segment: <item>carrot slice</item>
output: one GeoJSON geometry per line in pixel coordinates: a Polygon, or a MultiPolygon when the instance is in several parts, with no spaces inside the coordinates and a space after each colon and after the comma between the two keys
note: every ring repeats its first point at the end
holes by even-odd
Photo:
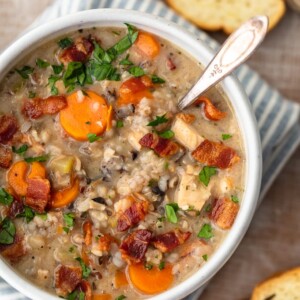
{"type": "Polygon", "coordinates": [[[88,266],[90,265],[90,260],[85,250],[86,249],[82,249],[81,253],[81,257],[84,263],[88,266]]]}
{"type": "Polygon", "coordinates": [[[92,223],[90,221],[86,221],[85,223],[84,221],[83,227],[84,237],[85,245],[87,246],[91,245],[92,241],[92,223]]]}
{"type": "Polygon", "coordinates": [[[122,83],[122,84],[119,90],[119,94],[120,98],[117,101],[117,106],[132,104],[136,105],[137,104],[141,101],[141,99],[145,97],[151,99],[153,98],[153,95],[150,93],[149,88],[153,86],[153,85],[150,78],[146,76],[141,76],[143,77],[135,78],[131,78],[122,83]]]}
{"type": "Polygon", "coordinates": [[[159,53],[160,49],[160,45],[159,44],[153,35],[144,32],[140,32],[137,39],[135,43],[135,46],[145,55],[150,58],[152,58],[156,57],[159,53]]]}
{"type": "Polygon", "coordinates": [[[45,178],[46,176],[46,171],[45,166],[38,162],[33,162],[31,165],[31,167],[29,173],[27,177],[28,179],[37,178],[45,178]]]}
{"type": "Polygon", "coordinates": [[[95,294],[92,296],[92,300],[112,300],[112,296],[109,294],[95,294]]]}
{"type": "Polygon", "coordinates": [[[108,131],[112,128],[113,114],[113,108],[111,104],[108,109],[107,118],[107,122],[106,131],[108,131]]]}
{"type": "Polygon", "coordinates": [[[139,290],[144,293],[149,294],[154,294],[162,292],[168,289],[171,285],[173,281],[172,266],[169,264],[165,265],[164,269],[161,270],[156,266],[149,270],[146,269],[143,264],[133,264],[128,266],[129,277],[133,285],[139,290]]]}
{"type": "Polygon", "coordinates": [[[14,191],[17,195],[21,196],[25,196],[27,192],[27,189],[28,185],[26,181],[26,177],[28,169],[28,164],[24,161],[19,161],[15,163],[14,163],[8,171],[7,176],[7,180],[9,185],[14,191]]]}
{"type": "Polygon", "coordinates": [[[97,135],[101,134],[105,131],[107,123],[108,106],[104,98],[103,98],[94,92],[90,91],[86,92],[86,95],[83,95],[81,91],[77,91],[67,96],[67,100],[68,106],[60,111],[60,121],[62,126],[67,133],[76,140],[83,141],[88,140],[87,136],[89,133],[93,133],[97,135]]]}
{"type": "Polygon", "coordinates": [[[54,208],[61,208],[66,206],[75,200],[79,193],[80,186],[79,182],[80,181],[76,178],[71,186],[62,190],[60,190],[54,193],[51,198],[51,207],[54,208]]]}
{"type": "Polygon", "coordinates": [[[119,288],[125,286],[129,285],[128,284],[128,283],[125,272],[123,271],[117,270],[115,274],[114,280],[114,284],[115,288],[119,288]]]}

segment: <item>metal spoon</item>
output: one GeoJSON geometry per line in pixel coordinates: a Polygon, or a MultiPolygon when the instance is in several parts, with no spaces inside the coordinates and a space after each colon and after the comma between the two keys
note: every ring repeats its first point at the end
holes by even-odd
{"type": "Polygon", "coordinates": [[[178,106],[180,110],[181,110],[190,105],[202,94],[236,69],[241,64],[246,61],[261,43],[266,35],[269,21],[267,16],[255,16],[243,24],[234,32],[229,36],[220,49],[205,69],[200,78],[187,94],[179,101],[178,106]]]}

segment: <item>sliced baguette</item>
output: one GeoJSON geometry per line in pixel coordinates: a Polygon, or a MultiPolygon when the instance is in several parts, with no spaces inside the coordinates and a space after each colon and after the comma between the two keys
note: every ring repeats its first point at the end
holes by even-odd
{"type": "Polygon", "coordinates": [[[167,3],[180,14],[200,27],[206,30],[216,31],[217,30],[224,30],[228,35],[236,29],[244,22],[256,15],[267,15],[269,18],[269,30],[275,26],[285,13],[285,2],[282,0],[187,0],[166,0],[167,3]]]}
{"type": "Polygon", "coordinates": [[[251,300],[300,300],[300,267],[299,267],[279,274],[264,281],[256,286],[251,297],[251,300]]]}

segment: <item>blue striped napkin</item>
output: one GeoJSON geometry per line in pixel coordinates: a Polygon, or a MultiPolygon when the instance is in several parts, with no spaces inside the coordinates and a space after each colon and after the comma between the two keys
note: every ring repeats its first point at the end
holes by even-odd
{"type": "MultiPolygon", "coordinates": [[[[261,193],[260,199],[262,199],[276,177],[299,144],[300,140],[300,135],[299,116],[300,106],[296,103],[287,100],[274,89],[270,86],[255,72],[245,65],[243,65],[236,71],[236,75],[244,87],[253,107],[260,132],[263,152],[263,175],[261,193]]],[[[155,0],[56,0],[36,21],[33,25],[36,26],[52,19],[82,10],[101,8],[120,8],[137,10],[160,16],[167,20],[172,21],[186,28],[196,35],[210,47],[215,51],[219,47],[218,43],[211,38],[206,34],[179,16],[172,10],[165,5],[163,1],[155,0]]],[[[1,300],[25,300],[29,299],[17,292],[7,284],[0,277],[0,296],[1,300]]],[[[198,290],[185,300],[197,300],[202,291],[198,290]]]]}

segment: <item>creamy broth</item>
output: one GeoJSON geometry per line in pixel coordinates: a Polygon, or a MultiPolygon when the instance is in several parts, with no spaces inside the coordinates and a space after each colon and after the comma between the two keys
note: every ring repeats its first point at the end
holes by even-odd
{"type": "Polygon", "coordinates": [[[3,79],[0,86],[0,109],[2,116],[0,127],[1,150],[0,171],[1,192],[0,199],[0,251],[15,269],[37,285],[58,296],[70,299],[126,299],[146,298],[171,288],[190,276],[209,260],[222,242],[233,223],[243,196],[245,156],[241,134],[232,107],[219,88],[212,88],[198,104],[179,112],[176,106],[179,100],[199,78],[202,69],[200,64],[168,41],[130,27],[129,31],[123,28],[99,28],[85,29],[65,35],[34,50],[3,79]],[[126,51],[114,46],[124,37],[128,38],[126,51]]]}

